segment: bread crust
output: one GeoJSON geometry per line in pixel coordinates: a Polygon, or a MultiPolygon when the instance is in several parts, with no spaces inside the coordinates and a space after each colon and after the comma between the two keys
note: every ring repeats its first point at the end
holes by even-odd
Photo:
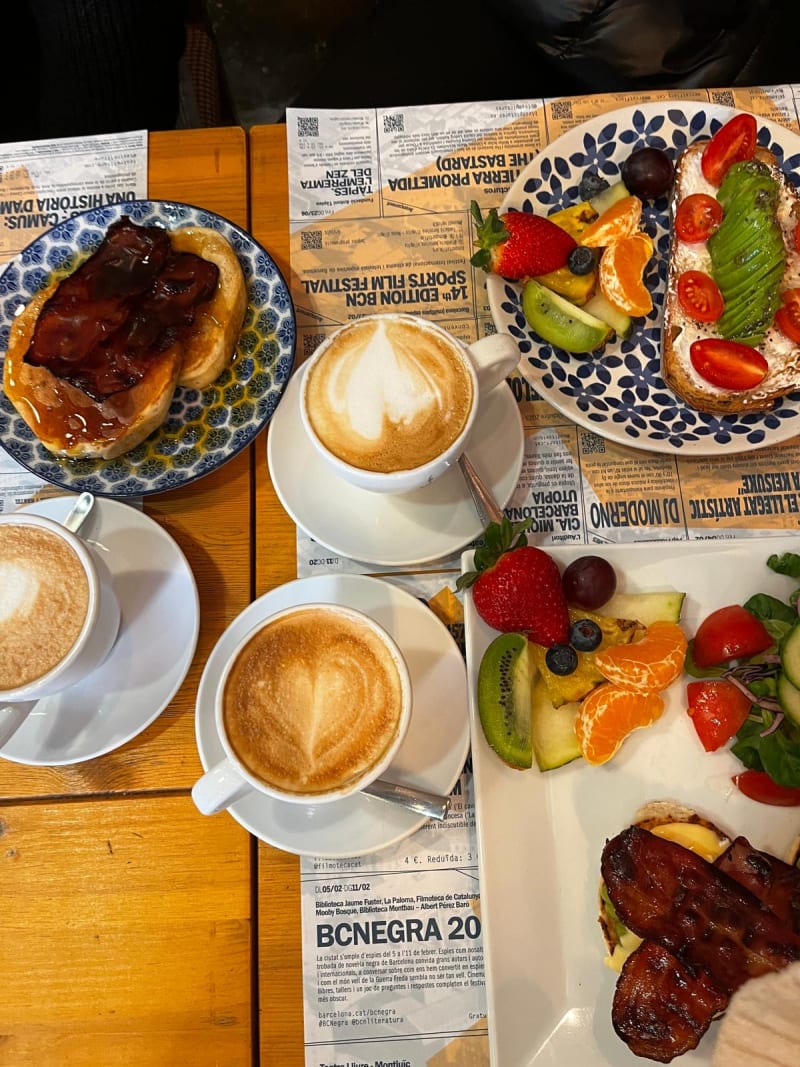
{"type": "Polygon", "coordinates": [[[190,333],[159,355],[136,385],[99,402],[70,383],[53,375],[47,368],[29,364],[24,361],[39,314],[59,283],[54,282],[36,294],[12,324],[3,367],[3,389],[18,413],[47,449],[56,455],[73,458],[113,459],[135,448],[166,420],[177,385],[201,389],[211,385],[230,362],[241,330],[247,299],[245,282],[239,261],[227,240],[214,230],[192,227],[169,232],[174,250],[192,252],[218,265],[220,278],[211,300],[199,308],[190,333]]]}
{"type": "MultiPolygon", "coordinates": [[[[691,366],[688,353],[691,341],[703,337],[720,337],[713,324],[694,323],[681,309],[677,296],[677,279],[684,269],[704,269],[708,273],[710,260],[704,246],[691,246],[681,242],[673,232],[669,253],[662,333],[661,374],[669,387],[690,406],[701,411],[715,414],[730,415],[771,410],[777,400],[800,387],[800,347],[785,339],[774,323],[758,348],[769,364],[767,375],[759,385],[750,390],[728,391],[716,387],[700,378],[691,366]]],[[[786,219],[800,220],[800,199],[770,153],[760,148],[756,156],[770,168],[781,189],[779,215],[787,256],[787,265],[781,289],[800,286],[800,256],[794,248],[786,219]]],[[[703,141],[689,146],[678,158],[669,215],[673,223],[679,203],[690,193],[716,191],[701,177],[700,158],[707,142],[703,141]]]]}
{"type": "Polygon", "coordinates": [[[186,343],[178,385],[187,388],[204,389],[213,383],[229,363],[241,331],[247,304],[247,293],[239,260],[228,241],[217,232],[207,228],[188,227],[171,232],[171,242],[175,251],[191,252],[217,265],[219,272],[219,279],[216,291],[211,300],[198,308],[194,324],[186,343]]]}

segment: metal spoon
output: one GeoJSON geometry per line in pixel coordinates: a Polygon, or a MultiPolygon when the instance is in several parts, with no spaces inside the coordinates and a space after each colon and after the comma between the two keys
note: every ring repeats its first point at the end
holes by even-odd
{"type": "Polygon", "coordinates": [[[88,492],[82,492],[74,504],[62,524],[71,532],[76,533],[80,528],[92,509],[95,499],[92,493],[88,492]]]}
{"type": "Polygon", "coordinates": [[[362,792],[370,796],[398,805],[418,814],[440,821],[444,820],[449,809],[451,797],[447,796],[439,796],[416,788],[389,782],[384,779],[377,779],[369,785],[363,788],[362,792]]]}
{"type": "Polygon", "coordinates": [[[502,509],[498,505],[491,492],[479,476],[467,456],[463,452],[458,458],[458,465],[467,484],[478,514],[484,525],[491,523],[501,523],[504,516],[502,509]]]}

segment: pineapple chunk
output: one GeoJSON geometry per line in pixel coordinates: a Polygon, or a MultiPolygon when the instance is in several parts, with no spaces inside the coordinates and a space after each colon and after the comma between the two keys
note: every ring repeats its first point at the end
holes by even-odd
{"type": "Polygon", "coordinates": [[[545,683],[552,705],[557,708],[568,702],[581,700],[599,684],[605,680],[595,664],[595,653],[612,646],[630,643],[644,635],[645,627],[636,621],[595,614],[586,610],[570,607],[569,612],[571,623],[583,619],[592,619],[601,629],[603,637],[599,647],[593,652],[578,652],[578,665],[575,671],[565,676],[557,675],[550,671],[545,662],[546,649],[538,645],[531,645],[535,663],[545,683]]]}

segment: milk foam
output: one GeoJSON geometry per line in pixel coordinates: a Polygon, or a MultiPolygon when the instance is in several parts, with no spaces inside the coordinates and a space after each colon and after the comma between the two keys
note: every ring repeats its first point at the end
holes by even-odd
{"type": "Polygon", "coordinates": [[[9,690],[24,686],[47,673],[63,660],[75,643],[84,625],[89,603],[89,584],[83,567],[76,553],[59,537],[47,530],[21,523],[0,523],[0,690],[9,690]]]}
{"type": "Polygon", "coordinates": [[[230,744],[243,765],[261,782],[291,794],[314,794],[342,788],[377,764],[397,736],[403,703],[402,683],[394,657],[379,636],[365,623],[334,609],[310,608],[282,617],[259,631],[242,650],[228,676],[223,699],[223,719],[230,744]]]}
{"type": "Polygon", "coordinates": [[[456,343],[421,324],[384,317],[354,323],[339,333],[310,373],[307,396],[307,411],[313,427],[325,446],[339,458],[362,469],[386,472],[416,468],[439,456],[461,434],[470,413],[473,397],[472,380],[456,343]]]}

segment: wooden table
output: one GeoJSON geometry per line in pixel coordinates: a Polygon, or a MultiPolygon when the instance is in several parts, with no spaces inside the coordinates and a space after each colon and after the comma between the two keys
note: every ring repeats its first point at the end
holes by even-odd
{"type": "MultiPolygon", "coordinates": [[[[112,754],[68,768],[29,768],[0,760],[0,982],[0,1063],[12,1067],[198,1067],[251,1065],[259,1061],[258,988],[270,991],[272,975],[290,974],[292,991],[299,989],[299,940],[289,959],[269,955],[268,919],[262,921],[263,958],[256,943],[255,900],[289,886],[287,899],[296,900],[297,864],[267,849],[257,855],[253,839],[229,815],[205,818],[196,812],[188,791],[201,771],[194,735],[194,701],[201,671],[218,636],[259,590],[293,576],[294,533],[281,510],[271,533],[270,558],[254,570],[253,522],[279,510],[266,485],[265,436],[211,475],[184,488],[146,500],[145,510],[171,533],[189,560],[200,590],[201,622],[197,652],[186,680],[168,709],[141,735],[112,754]],[[253,964],[264,958],[267,979],[259,983],[253,964]]],[[[240,128],[151,134],[149,158],[149,194],[203,205],[245,227],[249,226],[246,136],[240,128]]],[[[274,219],[277,241],[261,233],[286,268],[288,237],[274,219]]],[[[262,1062],[302,1063],[302,1040],[291,1058],[269,1051],[262,1062]]],[[[277,178],[285,183],[285,159],[277,178]]]]}

